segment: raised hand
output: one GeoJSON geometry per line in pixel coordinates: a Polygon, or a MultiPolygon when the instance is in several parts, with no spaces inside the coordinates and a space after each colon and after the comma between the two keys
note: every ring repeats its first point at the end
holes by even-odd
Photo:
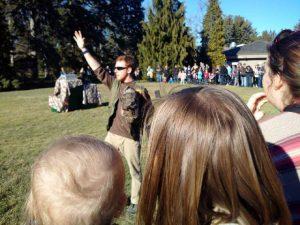
{"type": "Polygon", "coordinates": [[[260,120],[264,115],[264,113],[265,112],[261,111],[261,107],[267,102],[266,95],[265,93],[261,92],[254,94],[249,98],[247,105],[250,110],[253,114],[256,120],[260,120]]]}
{"type": "Polygon", "coordinates": [[[82,35],[81,31],[75,31],[73,37],[77,45],[81,50],[88,64],[92,70],[95,70],[100,67],[100,63],[91,55],[85,47],[85,39],[82,35]]]}
{"type": "Polygon", "coordinates": [[[74,35],[73,37],[76,42],[77,46],[82,50],[85,46],[85,38],[82,36],[81,31],[76,31],[75,30],[74,35]]]}

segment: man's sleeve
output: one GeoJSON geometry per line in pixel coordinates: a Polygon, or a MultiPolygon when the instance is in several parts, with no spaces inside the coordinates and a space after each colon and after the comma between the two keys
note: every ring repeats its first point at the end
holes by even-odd
{"type": "Polygon", "coordinates": [[[110,89],[111,89],[113,81],[115,80],[115,77],[110,75],[104,68],[100,67],[97,68],[97,69],[93,71],[94,73],[100,81],[110,89]]]}

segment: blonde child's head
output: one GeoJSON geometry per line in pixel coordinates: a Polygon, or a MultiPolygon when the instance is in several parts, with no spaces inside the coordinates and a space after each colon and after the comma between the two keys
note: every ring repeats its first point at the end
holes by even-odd
{"type": "Polygon", "coordinates": [[[124,193],[124,183],[125,175],[123,163],[118,151],[109,145],[92,137],[86,136],[79,136],[77,137],[66,137],[59,140],[49,147],[50,148],[41,154],[33,165],[31,177],[31,190],[27,201],[26,210],[29,224],[48,225],[82,225],[110,224],[113,218],[119,215],[124,208],[126,197],[124,193]]]}

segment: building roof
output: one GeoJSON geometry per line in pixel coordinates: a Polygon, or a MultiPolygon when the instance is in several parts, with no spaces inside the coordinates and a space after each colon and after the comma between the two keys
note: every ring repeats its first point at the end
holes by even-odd
{"type": "Polygon", "coordinates": [[[237,57],[239,58],[243,56],[258,55],[267,55],[267,47],[269,43],[270,42],[262,41],[256,41],[242,46],[238,46],[224,51],[223,53],[228,57],[232,58],[233,57],[237,57]]]}

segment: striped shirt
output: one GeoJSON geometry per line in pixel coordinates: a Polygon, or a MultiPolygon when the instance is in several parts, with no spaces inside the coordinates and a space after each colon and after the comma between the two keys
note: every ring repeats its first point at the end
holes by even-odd
{"type": "Polygon", "coordinates": [[[280,179],[282,183],[288,205],[292,215],[294,224],[300,224],[300,109],[299,105],[294,107],[289,107],[282,113],[259,123],[263,134],[269,146],[272,159],[279,174],[280,179]]]}

